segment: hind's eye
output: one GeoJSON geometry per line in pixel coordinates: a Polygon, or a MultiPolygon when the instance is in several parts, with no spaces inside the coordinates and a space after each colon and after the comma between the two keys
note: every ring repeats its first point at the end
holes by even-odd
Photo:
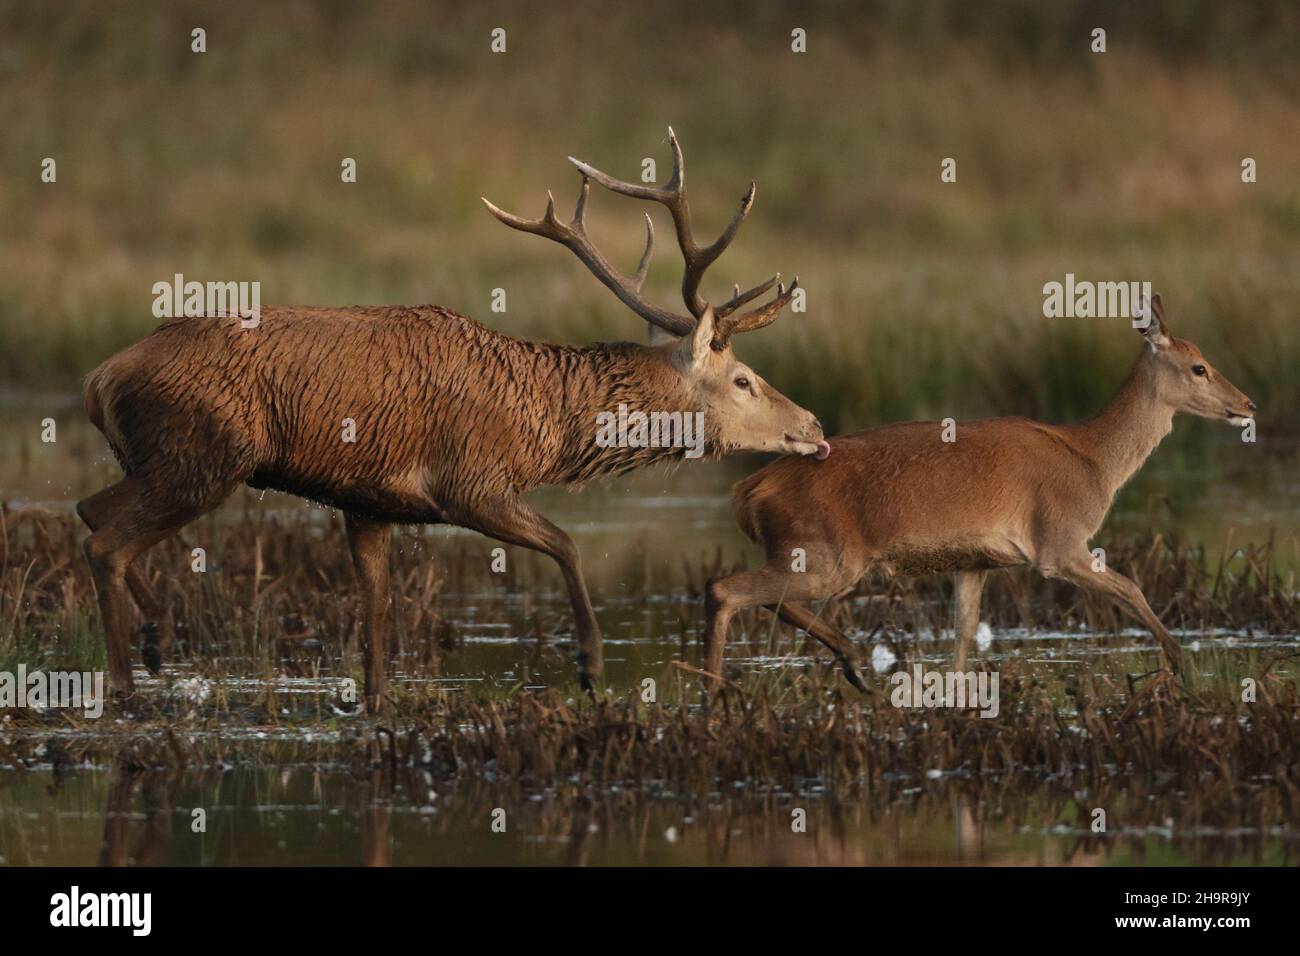
{"type": "Polygon", "coordinates": [[[1193,366],[1192,369],[1193,373],[1197,376],[1205,376],[1207,372],[1206,367],[1203,365],[1198,364],[1193,366]]]}
{"type": "Polygon", "coordinates": [[[735,384],[739,389],[748,390],[750,386],[749,378],[742,376],[735,378],[735,384]]]}

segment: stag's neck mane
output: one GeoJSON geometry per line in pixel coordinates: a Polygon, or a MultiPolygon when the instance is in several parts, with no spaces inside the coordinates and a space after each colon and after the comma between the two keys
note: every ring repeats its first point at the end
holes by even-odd
{"type": "MultiPolygon", "coordinates": [[[[597,442],[603,422],[618,421],[621,409],[629,412],[690,414],[702,410],[693,406],[665,348],[640,346],[630,343],[603,343],[579,349],[565,349],[557,353],[564,366],[562,394],[553,396],[562,439],[543,482],[550,484],[577,484],[605,475],[614,475],[659,462],[682,460],[687,449],[682,447],[649,447],[636,441],[638,437],[632,429],[627,430],[628,443],[597,442]]],[[[704,416],[703,454],[707,456],[716,454],[716,439],[708,416],[704,416]]]]}
{"type": "Polygon", "coordinates": [[[1145,347],[1112,400],[1093,418],[1073,428],[1081,449],[1098,467],[1104,484],[1112,497],[1141,467],[1171,429],[1175,410],[1158,396],[1148,349],[1145,347]]]}

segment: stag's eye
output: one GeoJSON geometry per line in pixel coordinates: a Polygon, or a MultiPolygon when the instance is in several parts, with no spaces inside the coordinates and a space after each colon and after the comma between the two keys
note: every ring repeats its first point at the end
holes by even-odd
{"type": "Polygon", "coordinates": [[[1198,364],[1191,367],[1195,376],[1205,376],[1207,373],[1206,366],[1198,364]]]}
{"type": "Polygon", "coordinates": [[[735,385],[742,390],[749,390],[750,386],[750,380],[744,376],[740,376],[735,379],[735,385]]]}

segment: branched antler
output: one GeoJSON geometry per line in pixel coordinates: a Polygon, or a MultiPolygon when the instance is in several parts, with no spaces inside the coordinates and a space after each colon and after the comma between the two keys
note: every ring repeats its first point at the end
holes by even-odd
{"type": "MultiPolygon", "coordinates": [[[[642,318],[675,335],[689,334],[708,306],[699,289],[705,272],[731,243],[752,206],[757,190],[752,182],[730,223],[714,243],[701,247],[693,235],[684,178],[684,161],[680,146],[670,126],[669,140],[673,155],[673,174],[663,187],[618,180],[582,161],[569,157],[584,178],[573,220],[568,224],[561,223],[554,215],[554,201],[548,192],[548,210],[540,220],[526,220],[510,215],[483,199],[490,211],[501,221],[514,228],[549,238],[568,247],[615,295],[642,318]],[[635,275],[629,280],[612,267],[586,236],[583,216],[591,180],[619,194],[663,204],[671,213],[684,263],[682,296],[691,316],[684,316],[651,305],[639,295],[653,248],[653,228],[647,215],[648,243],[635,275]]],[[[732,335],[770,325],[792,298],[798,283],[797,276],[788,290],[780,284],[778,275],[742,293],[737,284],[733,297],[715,310],[714,348],[725,348],[732,335]],[[777,285],[778,294],[771,302],[738,316],[736,310],[777,285]]]]}
{"type": "Polygon", "coordinates": [[[653,253],[654,231],[650,217],[646,214],[647,237],[646,246],[637,269],[631,278],[625,277],[612,266],[590,240],[585,231],[584,213],[589,190],[589,182],[585,175],[573,219],[567,225],[556,218],[554,198],[549,191],[546,211],[540,219],[528,220],[503,211],[486,199],[481,199],[492,214],[505,224],[521,231],[549,238],[569,248],[599,280],[611,290],[622,302],[647,321],[675,335],[690,334],[695,320],[657,307],[642,299],[640,292],[653,253]]]}

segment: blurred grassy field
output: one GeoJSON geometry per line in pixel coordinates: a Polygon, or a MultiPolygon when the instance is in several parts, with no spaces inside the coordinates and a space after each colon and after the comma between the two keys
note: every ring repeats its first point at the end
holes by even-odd
{"type": "MultiPolygon", "coordinates": [[[[86,370],[153,327],[151,284],[182,271],[188,278],[261,280],[263,304],[439,303],[515,334],[564,341],[644,337],[644,329],[560,247],[501,227],[479,205],[480,194],[524,215],[540,214],[548,187],[567,208],[578,186],[569,153],[630,179],[648,155],[669,171],[665,129],[672,123],[685,148],[698,233],[720,230],[750,179],[759,183],[757,204],[739,238],[705,285],[714,299],[779,269],[808,288],[808,311],[739,341],[741,355],[836,431],[903,417],[1003,413],[1066,419],[1093,411],[1119,382],[1138,345],[1122,320],[1042,318],[1042,284],[1060,279],[1149,280],[1164,294],[1176,332],[1197,339],[1211,360],[1260,404],[1264,432],[1294,432],[1300,402],[1297,243],[1300,238],[1300,70],[1294,16],[1285,5],[1057,3],[926,3],[824,4],[797,12],[780,4],[564,4],[40,4],[0,2],[0,380],[12,390],[73,388],[86,370]],[[1087,52],[1091,27],[1108,27],[1108,53],[1087,52]],[[505,26],[509,52],[490,53],[489,32],[505,26]],[[207,29],[208,53],[189,52],[192,27],[207,29]],[[808,53],[790,52],[790,29],[808,30],[808,53]],[[358,160],[358,183],[340,183],[342,158],[358,160]],[[508,313],[489,311],[492,288],[508,290],[508,313]],[[957,158],[958,182],[940,183],[942,158],[957,158]],[[1244,156],[1258,160],[1258,183],[1240,182],[1244,156]],[[39,180],[44,156],[58,160],[57,184],[39,180]]],[[[629,269],[640,249],[639,203],[597,192],[589,215],[598,242],[629,269]]],[[[678,307],[679,263],[666,217],[655,211],[661,240],[648,289],[658,301],[678,307]]]]}

